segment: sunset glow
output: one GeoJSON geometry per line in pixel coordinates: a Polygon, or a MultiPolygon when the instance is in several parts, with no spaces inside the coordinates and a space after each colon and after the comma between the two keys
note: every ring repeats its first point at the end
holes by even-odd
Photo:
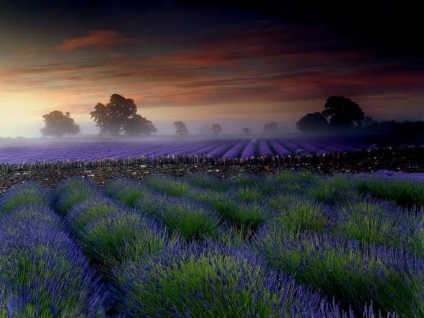
{"type": "Polygon", "coordinates": [[[309,22],[291,17],[268,14],[252,9],[207,5],[191,5],[172,1],[144,4],[140,2],[122,1],[122,8],[103,1],[84,2],[65,5],[61,3],[49,6],[42,0],[39,5],[27,1],[25,5],[3,5],[0,15],[0,137],[14,136],[41,137],[39,130],[44,125],[42,115],[55,110],[69,111],[83,134],[99,132],[89,114],[98,102],[106,103],[111,95],[115,93],[134,99],[140,114],[153,122],[158,129],[158,134],[174,134],[173,122],[179,120],[186,122],[189,133],[198,133],[201,126],[220,122],[227,133],[240,132],[241,127],[248,126],[259,133],[265,123],[273,121],[294,131],[295,124],[304,114],[322,110],[326,99],[333,94],[347,96],[359,104],[366,114],[377,120],[424,120],[424,70],[423,56],[410,50],[401,54],[384,50],[381,45],[357,43],[355,36],[340,34],[335,26],[318,20],[309,22]]]}

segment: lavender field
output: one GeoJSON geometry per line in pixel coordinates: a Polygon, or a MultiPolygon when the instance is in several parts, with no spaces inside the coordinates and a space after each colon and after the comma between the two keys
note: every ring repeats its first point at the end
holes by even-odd
{"type": "Polygon", "coordinates": [[[16,164],[36,162],[79,161],[126,158],[137,158],[141,157],[150,158],[165,156],[207,156],[212,158],[245,159],[253,157],[292,156],[310,154],[321,154],[331,152],[344,152],[369,148],[371,144],[353,137],[349,138],[303,138],[299,137],[283,138],[219,138],[213,139],[191,138],[175,138],[154,137],[146,139],[134,140],[74,139],[23,141],[19,143],[0,143],[0,163],[10,163],[16,164]]]}
{"type": "Polygon", "coordinates": [[[224,180],[201,174],[176,179],[168,176],[151,176],[139,182],[123,178],[110,179],[103,187],[80,177],[67,178],[52,189],[33,182],[16,185],[0,197],[0,317],[268,317],[372,318],[424,317],[424,218],[424,188],[421,174],[409,175],[384,171],[374,175],[321,177],[308,173],[283,171],[270,177],[241,176],[224,180]]]}

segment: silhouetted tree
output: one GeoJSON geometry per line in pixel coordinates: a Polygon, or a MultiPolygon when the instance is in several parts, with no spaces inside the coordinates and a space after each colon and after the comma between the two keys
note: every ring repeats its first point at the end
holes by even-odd
{"type": "Polygon", "coordinates": [[[150,135],[153,133],[157,132],[157,128],[153,125],[151,121],[150,121],[138,114],[134,114],[134,115],[130,117],[123,127],[123,130],[126,135],[131,136],[150,135]]]}
{"type": "Polygon", "coordinates": [[[245,135],[249,135],[251,131],[250,130],[249,128],[243,128],[242,130],[245,135]]]}
{"type": "Polygon", "coordinates": [[[189,133],[187,128],[184,122],[180,121],[176,121],[178,122],[174,122],[174,126],[176,129],[176,135],[187,135],[189,133]]]}
{"type": "Polygon", "coordinates": [[[361,127],[364,128],[374,126],[379,123],[371,118],[373,117],[365,116],[362,122],[361,123],[361,127]]]}
{"type": "Polygon", "coordinates": [[[271,122],[266,124],[265,123],[263,130],[264,133],[269,134],[278,133],[278,127],[277,123],[273,122],[271,122]]]}
{"type": "Polygon", "coordinates": [[[296,125],[298,130],[302,132],[322,132],[328,129],[328,123],[326,119],[322,113],[316,112],[314,113],[309,113],[307,114],[298,121],[297,121],[296,125]]]}
{"type": "Polygon", "coordinates": [[[332,96],[327,99],[325,106],[324,104],[325,109],[322,113],[325,118],[329,119],[329,124],[331,128],[338,129],[346,129],[351,128],[355,125],[359,125],[363,121],[364,117],[364,113],[357,103],[352,101],[348,98],[341,96],[332,96]]]}
{"type": "Polygon", "coordinates": [[[95,106],[95,111],[90,113],[96,124],[100,129],[100,135],[107,134],[113,136],[117,136],[122,132],[128,135],[150,134],[157,131],[151,122],[137,114],[137,107],[135,104],[133,99],[126,98],[117,94],[113,94],[110,98],[110,102],[106,105],[99,103],[95,106]]]}
{"type": "Polygon", "coordinates": [[[213,124],[211,130],[215,136],[216,135],[218,134],[222,131],[222,127],[218,124],[213,124]]]}
{"type": "Polygon", "coordinates": [[[70,135],[74,135],[80,132],[80,127],[74,123],[74,119],[70,118],[70,114],[68,111],[65,116],[61,111],[53,111],[52,113],[46,114],[42,116],[45,122],[45,127],[39,130],[43,136],[52,136],[57,138],[61,138],[62,136],[67,134],[70,135]]]}

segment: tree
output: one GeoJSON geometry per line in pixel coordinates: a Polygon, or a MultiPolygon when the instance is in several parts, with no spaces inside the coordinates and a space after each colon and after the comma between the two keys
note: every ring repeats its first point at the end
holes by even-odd
{"type": "Polygon", "coordinates": [[[113,94],[110,98],[110,102],[106,105],[99,103],[95,106],[95,111],[90,113],[96,124],[100,129],[100,135],[104,135],[108,134],[112,136],[117,136],[122,132],[128,135],[150,134],[157,131],[152,123],[145,118],[137,114],[137,107],[133,99],[126,98],[117,94],[113,94]]]}
{"type": "Polygon", "coordinates": [[[74,123],[74,119],[70,118],[70,114],[68,111],[65,116],[61,111],[53,111],[52,113],[46,114],[42,116],[45,122],[45,127],[39,130],[43,136],[52,136],[57,138],[61,138],[62,136],[67,134],[70,135],[74,135],[80,132],[80,127],[74,123]]]}
{"type": "Polygon", "coordinates": [[[307,114],[299,120],[296,124],[298,130],[302,132],[322,132],[328,129],[328,123],[326,119],[322,113],[316,112],[314,113],[309,113],[307,114]]]}
{"type": "Polygon", "coordinates": [[[176,121],[178,122],[174,122],[174,126],[176,129],[176,135],[187,135],[189,133],[187,128],[184,122],[180,121],[176,121]]]}
{"type": "Polygon", "coordinates": [[[219,134],[222,130],[222,127],[218,124],[213,124],[211,129],[214,135],[215,135],[219,134]]]}
{"type": "Polygon", "coordinates": [[[278,132],[278,127],[277,123],[273,122],[271,122],[264,125],[264,127],[263,132],[269,134],[279,133],[278,132]]]}
{"type": "Polygon", "coordinates": [[[131,136],[150,135],[153,133],[157,132],[157,128],[153,125],[151,121],[150,121],[138,114],[134,114],[134,115],[130,117],[123,127],[123,130],[126,135],[131,136]]]}
{"type": "Polygon", "coordinates": [[[371,118],[373,117],[365,116],[362,122],[361,123],[361,127],[364,128],[365,128],[377,125],[379,123],[371,118]]]}
{"type": "Polygon", "coordinates": [[[325,118],[329,119],[329,123],[331,128],[338,129],[347,129],[351,128],[355,125],[360,125],[360,124],[364,118],[364,113],[358,104],[345,97],[341,96],[332,96],[327,99],[325,106],[324,104],[325,109],[322,113],[325,118]]]}
{"type": "Polygon", "coordinates": [[[242,130],[245,135],[249,135],[251,131],[250,130],[249,128],[243,128],[242,130]]]}

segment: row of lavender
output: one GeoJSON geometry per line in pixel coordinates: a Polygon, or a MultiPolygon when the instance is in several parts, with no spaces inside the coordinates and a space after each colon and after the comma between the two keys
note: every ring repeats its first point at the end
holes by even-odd
{"type": "MultiPolygon", "coordinates": [[[[382,178],[365,178],[337,177],[322,179],[312,175],[284,172],[269,178],[239,177],[233,180],[224,181],[201,175],[178,180],[164,177],[151,177],[141,183],[122,179],[115,179],[107,183],[103,191],[91,183],[74,178],[63,181],[54,191],[54,204],[47,193],[25,185],[12,189],[2,198],[1,205],[10,217],[13,206],[31,203],[52,207],[62,217],[87,258],[98,272],[107,288],[100,294],[98,284],[93,280],[98,318],[104,314],[99,308],[106,308],[109,314],[133,317],[144,316],[208,317],[225,316],[266,317],[375,317],[380,310],[383,316],[398,317],[393,311],[404,317],[421,317],[424,312],[422,288],[424,281],[424,240],[422,211],[424,194],[424,184],[401,179],[395,182],[382,178]],[[400,208],[386,202],[363,197],[363,193],[399,204],[400,208]],[[335,304],[328,303],[335,296],[335,304]]],[[[55,308],[47,297],[43,302],[46,315],[55,308]]],[[[46,284],[32,287],[32,294],[41,294],[46,284]]],[[[15,298],[23,298],[19,285],[13,285],[15,298]]],[[[34,307],[40,297],[26,300],[27,307],[34,307]]],[[[92,302],[72,306],[94,310],[92,302]]],[[[14,302],[9,297],[4,303],[4,313],[14,302]]],[[[44,254],[37,254],[30,260],[43,260],[44,254]]],[[[14,237],[16,247],[23,241],[14,237]]],[[[26,318],[32,314],[20,314],[26,318]]],[[[30,226],[21,222],[20,226],[30,226]]]]}
{"type": "Polygon", "coordinates": [[[94,271],[71,238],[62,220],[51,208],[53,201],[52,193],[47,189],[37,185],[24,184],[11,190],[2,198],[0,208],[0,317],[104,317],[103,298],[104,294],[94,271]]]}
{"type": "Polygon", "coordinates": [[[86,161],[93,160],[143,157],[149,159],[165,156],[177,157],[182,156],[206,156],[211,158],[246,159],[253,157],[292,156],[310,154],[322,154],[328,152],[343,152],[367,148],[370,145],[358,143],[354,140],[318,139],[251,139],[230,140],[189,140],[185,141],[177,140],[154,143],[150,142],[115,142],[111,141],[87,142],[82,143],[68,142],[62,144],[54,143],[43,145],[4,147],[0,148],[0,163],[18,164],[35,162],[78,161],[86,161]]]}

